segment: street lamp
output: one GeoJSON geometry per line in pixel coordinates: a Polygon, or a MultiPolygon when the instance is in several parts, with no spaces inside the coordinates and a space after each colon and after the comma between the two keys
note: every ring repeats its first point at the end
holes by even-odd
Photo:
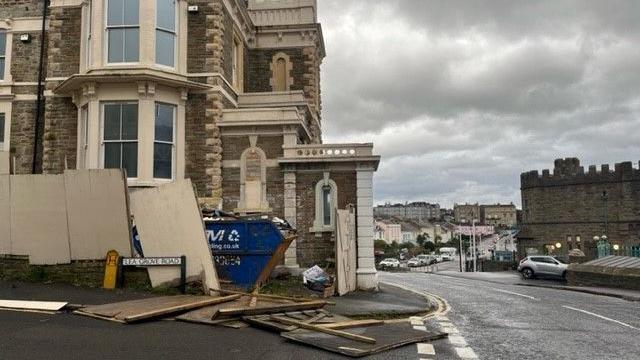
{"type": "Polygon", "coordinates": [[[617,251],[619,250],[620,246],[618,244],[614,244],[613,247],[614,250],[617,251]]]}
{"type": "Polygon", "coordinates": [[[563,245],[559,242],[555,244],[555,247],[558,249],[560,249],[562,246],[563,245]]]}

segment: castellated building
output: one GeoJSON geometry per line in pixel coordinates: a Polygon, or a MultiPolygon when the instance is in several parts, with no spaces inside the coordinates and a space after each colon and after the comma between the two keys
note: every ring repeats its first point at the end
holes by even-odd
{"type": "MultiPolygon", "coordinates": [[[[608,239],[604,253],[627,255],[633,247],[640,246],[640,170],[636,169],[631,162],[618,163],[612,170],[608,165],[602,165],[599,169],[592,165],[585,171],[577,158],[557,159],[552,173],[548,170],[526,172],[521,175],[521,189],[523,209],[523,219],[522,230],[518,237],[518,249],[521,256],[546,253],[557,255],[565,255],[570,249],[581,249],[589,260],[598,257],[598,241],[594,237],[601,239],[604,234],[608,239]]],[[[603,253],[602,240],[600,252],[603,253]]]]}
{"type": "Polygon", "coordinates": [[[43,0],[0,0],[0,159],[10,159],[12,174],[59,174],[68,169],[124,168],[131,188],[156,186],[179,179],[190,178],[202,203],[243,214],[269,214],[285,218],[299,230],[299,237],[286,254],[285,265],[307,267],[335,258],[335,210],[352,206],[356,211],[358,255],[357,277],[360,288],[376,287],[373,245],[372,179],[381,158],[373,154],[373,144],[324,144],[322,138],[320,67],[326,52],[315,0],[50,0],[46,9],[43,0]]]}

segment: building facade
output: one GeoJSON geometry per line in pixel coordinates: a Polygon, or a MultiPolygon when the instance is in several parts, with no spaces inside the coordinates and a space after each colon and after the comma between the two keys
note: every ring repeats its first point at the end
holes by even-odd
{"type": "Polygon", "coordinates": [[[474,219],[479,224],[481,220],[480,206],[476,203],[477,204],[454,204],[454,221],[459,224],[472,224],[474,219]]]}
{"type": "Polygon", "coordinates": [[[517,210],[515,204],[496,204],[492,205],[482,205],[480,209],[481,213],[481,220],[484,225],[493,226],[497,228],[511,228],[517,226],[517,210]]]}
{"type": "Polygon", "coordinates": [[[400,224],[387,221],[383,221],[379,220],[380,221],[376,221],[376,228],[380,230],[381,240],[384,240],[387,244],[391,244],[394,242],[398,243],[398,244],[402,242],[402,230],[400,224]]]}
{"type": "Polygon", "coordinates": [[[51,0],[46,8],[40,0],[0,0],[0,151],[9,152],[12,174],[42,173],[55,174],[71,169],[125,168],[130,188],[155,186],[178,179],[191,178],[202,203],[241,213],[266,213],[283,217],[299,229],[299,238],[287,252],[285,264],[290,267],[315,265],[335,256],[335,209],[354,205],[357,213],[358,281],[361,288],[375,288],[376,276],[373,257],[372,178],[379,162],[370,144],[323,144],[322,139],[320,66],[326,53],[315,0],[51,0]]]}
{"type": "Polygon", "coordinates": [[[388,218],[393,217],[421,222],[426,222],[426,221],[440,218],[440,204],[432,204],[424,202],[411,202],[413,203],[401,204],[388,204],[376,206],[374,209],[374,214],[375,216],[388,218]]]}
{"type": "Polygon", "coordinates": [[[640,170],[634,168],[631,162],[618,163],[612,170],[608,165],[602,165],[599,169],[595,166],[590,166],[586,172],[577,158],[557,159],[552,173],[548,170],[526,172],[521,175],[521,189],[523,209],[522,229],[518,237],[518,250],[521,257],[525,254],[546,253],[563,255],[572,249],[581,249],[589,260],[598,256],[598,240],[605,235],[609,240],[601,244],[601,249],[613,253],[624,253],[633,246],[640,246],[640,170]]]}

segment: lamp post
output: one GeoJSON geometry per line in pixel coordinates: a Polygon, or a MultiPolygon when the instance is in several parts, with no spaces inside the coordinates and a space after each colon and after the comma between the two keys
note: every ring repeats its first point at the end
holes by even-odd
{"type": "Polygon", "coordinates": [[[475,226],[476,220],[475,217],[472,221],[472,229],[473,235],[472,233],[473,253],[472,252],[473,259],[473,272],[477,272],[477,267],[476,240],[476,233],[475,226]]]}

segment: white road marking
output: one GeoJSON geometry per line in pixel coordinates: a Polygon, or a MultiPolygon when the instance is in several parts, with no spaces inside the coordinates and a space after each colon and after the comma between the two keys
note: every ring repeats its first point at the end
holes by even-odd
{"type": "Polygon", "coordinates": [[[427,331],[425,326],[414,326],[413,328],[416,330],[423,331],[427,331]]]}
{"type": "Polygon", "coordinates": [[[458,335],[449,335],[448,338],[449,342],[454,345],[459,347],[463,347],[467,346],[467,344],[465,340],[462,336],[458,335]]]}
{"type": "Polygon", "coordinates": [[[580,312],[597,317],[601,319],[609,321],[635,330],[640,330],[640,329],[633,326],[617,320],[613,319],[597,314],[584,310],[568,306],[562,306],[565,308],[576,311],[580,312]]]}
{"type": "Polygon", "coordinates": [[[535,297],[527,295],[509,291],[495,288],[488,288],[499,292],[500,292],[509,294],[523,297],[528,298],[532,300],[539,300],[535,298],[535,297]]]}
{"type": "Polygon", "coordinates": [[[419,343],[417,344],[418,352],[421,355],[435,355],[435,349],[433,345],[432,344],[424,343],[419,343]]]}
{"type": "Polygon", "coordinates": [[[456,348],[455,350],[458,356],[462,359],[467,359],[469,360],[474,359],[478,359],[477,355],[475,353],[472,349],[468,347],[463,347],[465,348],[456,348]]]}

